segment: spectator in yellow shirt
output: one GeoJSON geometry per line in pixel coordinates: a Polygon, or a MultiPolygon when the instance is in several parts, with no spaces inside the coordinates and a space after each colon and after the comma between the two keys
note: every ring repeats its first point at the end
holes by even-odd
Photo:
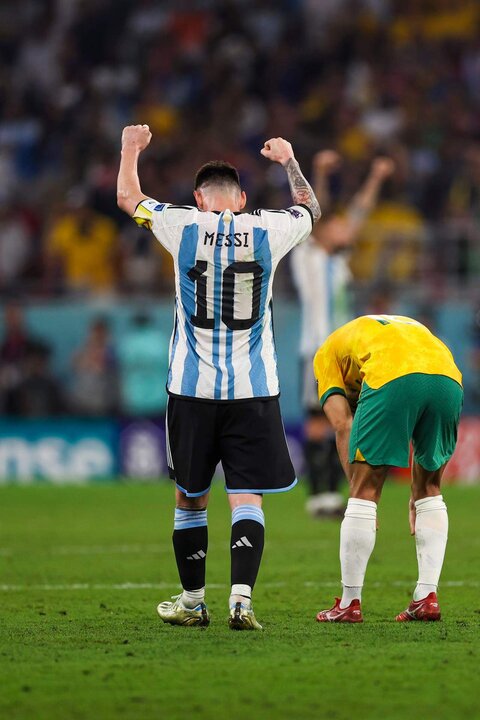
{"type": "Polygon", "coordinates": [[[88,205],[86,193],[82,190],[75,190],[70,193],[65,212],[53,224],[47,238],[48,270],[49,280],[57,285],[60,277],[60,286],[69,291],[80,292],[107,293],[115,288],[116,280],[116,268],[115,245],[117,230],[115,223],[107,217],[96,213],[88,205]]]}

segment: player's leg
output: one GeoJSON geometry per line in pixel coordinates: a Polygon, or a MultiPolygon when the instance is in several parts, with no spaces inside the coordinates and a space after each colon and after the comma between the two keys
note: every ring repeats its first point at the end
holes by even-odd
{"type": "Polygon", "coordinates": [[[278,399],[266,400],[257,400],[225,406],[222,410],[221,423],[221,456],[225,474],[226,487],[232,512],[231,556],[232,570],[231,575],[232,587],[229,625],[235,629],[260,629],[252,611],[251,596],[261,562],[265,533],[262,500],[262,494],[287,491],[296,484],[295,473],[288,453],[278,399]]]}
{"type": "Polygon", "coordinates": [[[430,472],[414,461],[412,467],[412,493],[410,503],[410,510],[415,537],[418,567],[418,581],[413,595],[413,599],[408,608],[397,616],[397,621],[423,620],[440,620],[441,616],[437,596],[438,585],[444,559],[448,535],[448,517],[447,508],[442,496],[440,488],[441,478],[445,468],[445,464],[436,470],[430,472]]]}
{"type": "Polygon", "coordinates": [[[418,580],[410,607],[396,618],[400,621],[419,620],[439,620],[441,615],[436,594],[444,559],[448,534],[448,513],[441,491],[441,481],[446,465],[455,448],[458,424],[463,401],[463,390],[456,382],[447,377],[418,375],[414,378],[417,396],[423,397],[423,410],[413,430],[414,460],[412,467],[411,517],[416,545],[418,568],[418,580]]]}
{"type": "Polygon", "coordinates": [[[210,621],[205,604],[205,575],[208,544],[207,509],[210,484],[218,458],[215,453],[214,433],[216,405],[180,399],[169,398],[167,413],[167,453],[170,475],[176,484],[176,502],[172,540],[176,562],[183,592],[171,602],[161,603],[158,607],[159,616],[167,623],[188,625],[206,625],[210,621]]]}
{"type": "Polygon", "coordinates": [[[334,432],[325,415],[319,405],[316,382],[312,370],[312,357],[301,361],[302,401],[305,411],[304,434],[304,446],[305,472],[309,495],[306,504],[307,512],[314,518],[331,517],[337,517],[342,514],[344,507],[343,498],[339,491],[340,485],[344,477],[342,469],[337,457],[334,432]]]}
{"type": "Polygon", "coordinates": [[[167,601],[159,604],[157,610],[162,620],[171,624],[192,625],[199,625],[204,626],[209,624],[209,617],[205,602],[205,580],[206,558],[208,546],[207,513],[208,493],[200,497],[189,498],[177,488],[174,527],[172,539],[176,561],[183,593],[172,598],[173,602],[167,601]]]}
{"type": "Polygon", "coordinates": [[[260,566],[264,547],[265,525],[261,494],[229,494],[228,498],[232,514],[232,523],[230,544],[231,550],[231,591],[229,601],[231,617],[230,626],[236,629],[245,624],[251,625],[251,629],[262,629],[253,614],[252,603],[252,594],[260,566]]]}
{"type": "Polygon", "coordinates": [[[362,592],[367,566],[375,544],[377,506],[388,470],[387,466],[372,466],[365,462],[353,464],[350,483],[350,494],[340,532],[340,557],[342,588],[342,598],[336,598],[333,608],[318,613],[317,618],[319,622],[362,622],[361,603],[362,592]]]}
{"type": "Polygon", "coordinates": [[[206,560],[208,547],[207,508],[209,493],[199,497],[188,497],[177,488],[174,528],[172,539],[178,571],[183,590],[182,599],[186,607],[194,607],[205,600],[205,582],[206,560]]]}
{"type": "Polygon", "coordinates": [[[426,597],[431,591],[436,593],[443,563],[446,548],[448,533],[448,517],[446,504],[444,503],[440,488],[441,480],[446,464],[433,471],[426,470],[414,460],[412,468],[412,498],[415,509],[415,532],[417,556],[419,572],[418,581],[414,594],[414,600],[419,600],[426,597]]]}
{"type": "Polygon", "coordinates": [[[345,506],[343,498],[339,490],[344,475],[337,454],[334,434],[328,420],[320,409],[314,411],[309,409],[304,426],[304,451],[306,467],[306,476],[310,495],[307,501],[306,507],[309,514],[316,518],[329,517],[337,517],[342,514],[345,506]]]}
{"type": "Polygon", "coordinates": [[[408,409],[402,401],[402,386],[394,381],[374,391],[364,384],[350,431],[345,429],[350,415],[344,399],[332,397],[330,410],[327,405],[327,412],[335,427],[339,452],[349,476],[350,496],[341,528],[340,547],[343,593],[331,610],[323,611],[316,616],[318,621],[361,622],[361,596],[367,565],[375,544],[377,507],[389,465],[408,466],[410,434],[408,420],[408,409]],[[339,408],[338,416],[332,409],[332,405],[339,408]]]}

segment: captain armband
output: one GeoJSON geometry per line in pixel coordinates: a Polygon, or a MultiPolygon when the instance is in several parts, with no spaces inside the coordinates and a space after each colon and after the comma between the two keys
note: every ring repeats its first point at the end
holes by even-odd
{"type": "Polygon", "coordinates": [[[165,205],[157,202],[156,200],[147,197],[138,204],[132,217],[139,226],[147,230],[152,230],[153,216],[154,211],[160,211],[164,209],[165,205]]]}

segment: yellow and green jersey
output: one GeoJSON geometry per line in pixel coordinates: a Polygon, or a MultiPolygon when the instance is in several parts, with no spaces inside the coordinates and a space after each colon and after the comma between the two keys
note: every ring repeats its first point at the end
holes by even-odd
{"type": "Polygon", "coordinates": [[[314,371],[318,384],[319,399],[322,405],[331,394],[340,394],[345,395],[352,406],[357,402],[363,381],[372,389],[377,389],[389,382],[403,376],[414,373],[447,376],[462,385],[462,376],[455,364],[452,354],[445,344],[435,336],[422,324],[408,317],[384,315],[371,315],[360,317],[344,325],[330,335],[317,352],[314,359],[314,371]]]}

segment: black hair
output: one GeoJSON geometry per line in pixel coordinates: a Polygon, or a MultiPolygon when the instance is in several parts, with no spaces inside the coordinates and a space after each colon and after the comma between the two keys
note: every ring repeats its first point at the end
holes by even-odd
{"type": "Polygon", "coordinates": [[[223,161],[210,161],[202,166],[197,172],[195,177],[194,188],[196,190],[202,186],[207,184],[218,185],[228,185],[234,184],[240,189],[240,181],[238,172],[234,166],[227,162],[223,161]]]}

